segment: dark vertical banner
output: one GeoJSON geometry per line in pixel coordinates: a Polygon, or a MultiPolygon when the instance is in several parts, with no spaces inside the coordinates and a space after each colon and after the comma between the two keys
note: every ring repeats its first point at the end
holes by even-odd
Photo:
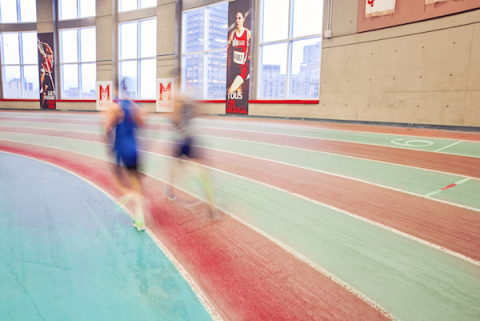
{"type": "Polygon", "coordinates": [[[226,114],[248,114],[248,108],[250,81],[251,77],[250,74],[251,56],[253,42],[252,38],[253,22],[252,18],[253,4],[253,0],[236,0],[229,3],[228,16],[228,38],[227,61],[227,79],[226,110],[226,114]]]}
{"type": "Polygon", "coordinates": [[[55,83],[54,62],[54,33],[39,33],[37,41],[38,53],[40,85],[40,104],[42,109],[56,109],[55,83]]]}

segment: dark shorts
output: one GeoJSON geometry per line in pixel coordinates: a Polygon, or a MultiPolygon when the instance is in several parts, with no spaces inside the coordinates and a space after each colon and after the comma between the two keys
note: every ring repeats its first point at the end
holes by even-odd
{"type": "Polygon", "coordinates": [[[131,150],[133,151],[125,152],[117,152],[116,157],[116,161],[117,165],[121,166],[125,166],[128,170],[137,170],[138,160],[138,155],[136,150],[131,150]]]}
{"type": "Polygon", "coordinates": [[[175,146],[174,156],[178,158],[183,156],[184,155],[189,158],[193,159],[194,158],[198,158],[199,156],[197,149],[193,146],[193,138],[191,137],[187,137],[187,138],[176,141],[176,148],[175,146]]]}
{"type": "Polygon", "coordinates": [[[232,75],[234,75],[234,77],[232,81],[235,79],[236,75],[240,76],[244,81],[246,80],[249,74],[249,64],[248,62],[242,65],[234,63],[232,63],[232,75]]]}

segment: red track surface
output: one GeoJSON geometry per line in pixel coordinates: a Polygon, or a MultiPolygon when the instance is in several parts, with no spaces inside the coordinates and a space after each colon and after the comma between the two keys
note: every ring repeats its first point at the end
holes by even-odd
{"type": "MultiPolygon", "coordinates": [[[[420,151],[360,144],[317,139],[286,136],[269,134],[262,134],[237,131],[228,131],[217,129],[205,129],[200,130],[200,134],[210,135],[227,138],[239,138],[252,141],[306,149],[374,160],[403,165],[416,167],[475,177],[480,178],[480,158],[467,157],[438,153],[433,158],[431,152],[420,151]]],[[[0,126],[0,131],[44,134],[48,135],[89,140],[98,135],[91,133],[66,132],[55,130],[6,127],[0,126]]],[[[167,125],[148,125],[153,129],[167,129],[167,125]]],[[[82,123],[90,125],[98,125],[98,122],[84,121],[77,121],[76,124],[82,123]]],[[[52,119],[47,122],[62,123],[66,122],[52,119]]],[[[104,142],[101,139],[97,141],[104,142]]]]}
{"type": "MultiPolygon", "coordinates": [[[[162,196],[163,183],[145,176],[146,197],[151,200],[151,214],[146,216],[147,224],[192,276],[225,320],[380,320],[386,317],[360,299],[264,237],[226,215],[217,223],[208,223],[202,209],[186,209],[168,201],[162,196]]],[[[347,179],[239,155],[209,150],[205,155],[210,166],[290,191],[364,217],[480,261],[480,222],[477,212],[347,179]],[[387,198],[389,202],[377,202],[387,198]]],[[[202,128],[201,134],[242,139],[333,153],[471,176],[480,177],[480,159],[442,154],[417,151],[315,139],[202,128]]],[[[0,141],[0,150],[20,154],[47,161],[74,172],[99,186],[114,196],[119,196],[113,188],[109,163],[94,158],[48,148],[0,141]]],[[[389,127],[297,122],[304,126],[430,137],[480,141],[480,134],[389,127]]],[[[0,127],[0,131],[56,136],[103,143],[103,137],[99,134],[28,128],[0,127]]],[[[30,121],[41,122],[99,125],[99,121],[40,119],[33,116],[30,121]]],[[[163,155],[170,155],[170,145],[165,143],[151,143],[144,148],[163,155]]],[[[0,113],[0,120],[29,120],[5,116],[0,113]]],[[[167,129],[167,125],[150,125],[151,129],[167,129]]],[[[240,118],[221,118],[223,120],[244,121],[240,118]]],[[[266,120],[271,123],[286,124],[277,120],[266,120]]],[[[249,122],[265,122],[265,120],[248,119],[249,122]]]]}
{"type": "MultiPolygon", "coordinates": [[[[151,215],[146,215],[146,223],[193,277],[225,320],[386,320],[384,316],[361,300],[312,268],[298,260],[278,246],[230,217],[226,216],[218,223],[210,223],[206,221],[204,212],[189,211],[165,200],[161,195],[163,184],[147,176],[144,181],[147,198],[151,201],[151,215]]],[[[108,163],[92,158],[58,150],[15,143],[0,142],[0,150],[27,156],[46,161],[71,171],[94,183],[114,196],[119,196],[112,187],[109,171],[111,167],[108,163]]]]}
{"type": "MultiPolygon", "coordinates": [[[[375,186],[370,184],[339,177],[239,155],[209,150],[204,153],[207,163],[212,167],[268,184],[338,208],[393,228],[476,260],[480,260],[480,233],[480,221],[477,212],[470,210],[375,186]],[[379,199],[388,199],[390,202],[378,202],[379,199]]],[[[26,129],[7,129],[7,131],[24,132],[80,139],[90,141],[102,142],[102,137],[97,134],[63,132],[48,130],[26,129]]],[[[165,143],[160,143],[146,146],[148,150],[164,155],[170,155],[170,145],[165,143]]],[[[425,152],[413,151],[417,155],[417,162],[427,165],[431,157],[425,152]]],[[[405,150],[397,150],[408,159],[407,154],[413,152],[405,150]]],[[[383,155],[388,148],[378,147],[378,153],[383,155]]],[[[392,155],[390,160],[386,155],[383,161],[402,159],[392,155]]],[[[470,173],[477,172],[467,166],[463,171],[470,173]]],[[[6,130],[0,126],[1,131],[6,130]]],[[[283,139],[277,136],[277,140],[283,139]]]]}

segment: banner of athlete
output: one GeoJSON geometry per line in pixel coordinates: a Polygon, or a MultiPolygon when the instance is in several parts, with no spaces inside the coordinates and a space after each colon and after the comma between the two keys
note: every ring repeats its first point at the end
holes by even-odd
{"type": "Polygon", "coordinates": [[[40,105],[42,109],[56,109],[55,85],[54,62],[54,55],[53,46],[54,38],[53,33],[39,33],[37,41],[38,50],[38,54],[40,85],[40,105]]]}
{"type": "Polygon", "coordinates": [[[252,40],[252,24],[253,0],[237,0],[229,2],[228,15],[228,24],[227,71],[227,81],[226,114],[248,114],[249,89],[250,85],[251,46],[252,40]]]}

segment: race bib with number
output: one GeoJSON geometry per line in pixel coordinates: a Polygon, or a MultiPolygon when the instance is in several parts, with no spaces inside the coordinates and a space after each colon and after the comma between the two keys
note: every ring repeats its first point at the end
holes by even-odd
{"type": "Polygon", "coordinates": [[[245,53],[234,51],[234,54],[233,59],[235,63],[240,64],[244,64],[245,60],[245,53]]]}

